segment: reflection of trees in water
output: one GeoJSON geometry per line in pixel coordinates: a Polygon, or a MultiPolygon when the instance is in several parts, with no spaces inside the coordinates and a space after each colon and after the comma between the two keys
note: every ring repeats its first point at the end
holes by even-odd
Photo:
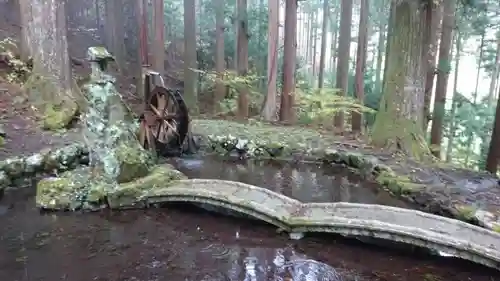
{"type": "Polygon", "coordinates": [[[244,277],[243,281],[258,281],[262,280],[285,281],[344,281],[343,276],[334,268],[328,265],[308,258],[302,255],[297,254],[293,250],[287,251],[283,249],[250,248],[244,260],[244,277]]]}

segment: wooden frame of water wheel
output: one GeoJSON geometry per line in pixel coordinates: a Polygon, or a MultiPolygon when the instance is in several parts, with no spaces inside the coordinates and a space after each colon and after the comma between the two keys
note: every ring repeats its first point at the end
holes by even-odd
{"type": "Polygon", "coordinates": [[[161,86],[155,86],[153,90],[146,94],[145,109],[144,113],[140,117],[140,123],[139,140],[143,147],[155,154],[166,156],[169,154],[175,154],[181,149],[188,132],[189,124],[189,119],[186,105],[179,91],[171,90],[161,86]]]}

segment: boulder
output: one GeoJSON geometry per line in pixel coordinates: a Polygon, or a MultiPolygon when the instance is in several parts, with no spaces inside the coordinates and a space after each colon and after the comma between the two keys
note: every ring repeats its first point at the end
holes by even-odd
{"type": "Polygon", "coordinates": [[[167,188],[178,180],[187,179],[187,177],[170,165],[163,165],[154,167],[148,175],[120,185],[107,194],[107,199],[109,207],[113,209],[134,208],[140,208],[145,207],[142,200],[148,195],[157,193],[155,191],[167,188]]]}
{"type": "Polygon", "coordinates": [[[40,180],[37,185],[36,200],[37,207],[50,210],[76,210],[80,209],[89,210],[93,210],[108,206],[112,208],[119,209],[145,207],[142,202],[145,195],[153,193],[155,189],[162,189],[167,188],[177,180],[188,178],[170,165],[161,165],[153,168],[147,175],[128,182],[117,185],[111,184],[93,173],[89,167],[80,167],[74,170],[66,172],[57,177],[51,177],[40,180]]]}
{"type": "Polygon", "coordinates": [[[36,196],[36,204],[38,208],[53,210],[75,210],[81,208],[86,195],[90,178],[90,169],[87,167],[83,167],[70,171],[66,172],[57,177],[50,177],[40,180],[37,185],[36,196]]]}

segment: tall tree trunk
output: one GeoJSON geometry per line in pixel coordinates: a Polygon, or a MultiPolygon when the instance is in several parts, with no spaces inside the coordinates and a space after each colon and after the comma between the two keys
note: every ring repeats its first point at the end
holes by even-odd
{"type": "Polygon", "coordinates": [[[500,72],[500,30],[497,34],[497,42],[495,60],[494,68],[491,77],[489,91],[488,97],[488,101],[491,105],[492,104],[494,100],[496,84],[498,83],[497,79],[498,75],[500,72]]]}
{"type": "Polygon", "coordinates": [[[142,59],[143,67],[147,67],[150,66],[149,53],[149,31],[148,8],[148,0],[143,0],[140,2],[142,2],[140,6],[140,24],[139,22],[140,28],[140,39],[141,45],[140,47],[142,51],[141,57],[142,59]]]}
{"type": "Polygon", "coordinates": [[[499,100],[497,100],[496,112],[494,125],[493,126],[493,130],[490,142],[489,150],[487,155],[486,166],[486,170],[494,174],[498,173],[497,172],[498,166],[498,161],[500,157],[500,100],[500,92],[499,95],[499,100]]]}
{"type": "Polygon", "coordinates": [[[456,110],[457,106],[456,97],[458,87],[459,69],[461,54],[462,48],[461,43],[462,45],[461,39],[462,40],[461,34],[459,30],[457,30],[456,39],[456,44],[454,72],[454,80],[453,89],[452,102],[450,126],[448,139],[448,143],[446,153],[446,162],[451,162],[452,158],[452,153],[454,138],[456,128],[455,119],[456,110]]]}
{"type": "Polygon", "coordinates": [[[318,88],[323,88],[324,81],[325,59],[326,53],[327,35],[329,7],[328,0],[322,0],[324,1],[323,12],[322,33],[321,46],[320,61],[318,77],[318,88]]]}
{"type": "Polygon", "coordinates": [[[424,45],[427,49],[426,55],[427,59],[426,64],[427,71],[425,83],[424,117],[423,130],[426,134],[430,118],[430,104],[432,96],[432,92],[434,85],[434,78],[436,74],[436,63],[438,40],[440,25],[443,15],[443,8],[441,4],[436,5],[434,1],[429,1],[430,9],[427,9],[426,16],[427,27],[425,36],[424,37],[424,45]]]}
{"type": "MultiPolygon", "coordinates": [[[[350,49],[351,33],[351,24],[352,18],[353,0],[342,0],[341,3],[340,24],[340,28],[338,52],[338,58],[336,76],[336,88],[341,89],[340,95],[345,96],[348,92],[348,82],[350,49]]],[[[339,132],[344,132],[344,112],[340,111],[335,115],[334,122],[335,126],[339,132]]]]}
{"type": "Polygon", "coordinates": [[[279,2],[270,0],[268,4],[268,45],[267,78],[267,93],[264,108],[262,115],[265,120],[270,121],[274,119],[276,114],[277,90],[278,47],[279,33],[279,2]]]}
{"type": "Polygon", "coordinates": [[[306,46],[306,54],[305,61],[306,59],[306,64],[309,64],[310,62],[310,58],[312,51],[312,40],[311,36],[312,32],[313,16],[312,10],[310,13],[309,11],[308,18],[306,27],[307,29],[307,35],[306,41],[307,39],[306,46]]]}
{"type": "Polygon", "coordinates": [[[280,114],[280,121],[284,121],[293,122],[295,118],[295,112],[293,111],[295,90],[295,78],[296,56],[296,35],[297,13],[297,0],[286,0],[285,17],[284,55],[283,70],[283,90],[281,95],[280,114]]]}
{"type": "Polygon", "coordinates": [[[382,82],[383,73],[382,72],[382,63],[386,46],[385,47],[386,39],[386,33],[387,21],[381,19],[386,18],[385,13],[385,9],[384,8],[385,0],[382,0],[384,3],[381,3],[380,4],[378,14],[379,20],[378,35],[377,60],[375,74],[375,81],[374,94],[380,94],[382,82]]]}
{"type": "Polygon", "coordinates": [[[196,15],[196,9],[195,0],[184,0],[184,74],[184,98],[190,111],[196,113],[198,112],[197,96],[196,89],[196,74],[193,69],[196,69],[197,65],[196,46],[196,23],[195,19],[196,15]]]}
{"type": "Polygon", "coordinates": [[[164,9],[164,0],[154,0],[153,5],[153,17],[154,39],[152,42],[153,56],[152,65],[153,69],[163,75],[165,71],[165,32],[164,9]]]}
{"type": "MultiPolygon", "coordinates": [[[[214,5],[216,8],[216,49],[215,56],[216,64],[215,68],[219,79],[222,79],[224,74],[223,73],[225,70],[225,59],[224,36],[224,29],[225,31],[224,22],[224,14],[225,0],[214,0],[214,5]]],[[[218,81],[216,85],[215,93],[214,98],[214,113],[220,112],[220,102],[224,99],[226,88],[222,81],[218,81]]]]}
{"type": "Polygon", "coordinates": [[[422,130],[423,108],[425,89],[424,81],[426,73],[423,65],[422,52],[425,23],[421,14],[426,12],[418,1],[406,1],[392,0],[391,7],[390,25],[388,36],[388,49],[383,86],[383,95],[373,129],[372,141],[375,145],[402,151],[411,157],[420,159],[429,152],[422,130]]]}
{"type": "Polygon", "coordinates": [[[106,32],[106,37],[105,41],[108,49],[114,56],[117,64],[121,71],[125,70],[124,64],[122,65],[125,60],[124,30],[123,26],[124,22],[122,21],[123,15],[123,6],[120,0],[110,0],[105,2],[106,18],[105,28],[106,32]]]}
{"type": "MultiPolygon", "coordinates": [[[[246,76],[248,73],[248,36],[249,38],[248,29],[247,6],[247,0],[238,0],[237,5],[238,9],[238,16],[237,14],[238,22],[237,47],[237,56],[238,66],[237,71],[239,76],[246,76]]],[[[249,96],[249,89],[245,86],[239,88],[238,103],[238,109],[237,114],[238,118],[243,119],[248,118],[249,112],[249,104],[248,100],[249,96]]]]}
{"type": "Polygon", "coordinates": [[[40,107],[41,111],[45,117],[44,126],[48,129],[61,129],[67,126],[72,120],[78,109],[78,102],[82,98],[78,93],[78,88],[73,83],[68,50],[65,10],[65,1],[53,0],[36,0],[31,3],[32,12],[28,30],[30,31],[29,37],[32,47],[37,52],[33,54],[33,73],[26,84],[30,86],[28,90],[34,100],[36,106],[40,107]]]}
{"type": "Polygon", "coordinates": [[[455,23],[455,8],[456,4],[455,0],[449,0],[444,2],[443,13],[443,18],[441,30],[441,35],[439,53],[439,62],[438,75],[435,95],[433,117],[431,131],[431,144],[432,148],[431,150],[434,156],[440,159],[441,157],[441,150],[442,130],[445,111],[445,106],[449,72],[448,66],[451,58],[450,53],[452,42],[452,34],[455,23]]]}
{"type": "Polygon", "coordinates": [[[315,25],[313,31],[313,43],[312,62],[312,79],[311,84],[315,84],[315,81],[317,73],[317,57],[318,29],[318,21],[319,23],[318,16],[319,12],[318,9],[315,9],[315,21],[314,19],[315,25]]]}
{"type": "MultiPolygon", "coordinates": [[[[338,51],[337,47],[338,35],[339,31],[338,33],[339,26],[338,28],[339,17],[340,19],[339,13],[340,9],[337,4],[335,8],[334,15],[334,19],[332,22],[333,38],[331,48],[332,63],[331,67],[331,71],[334,75],[335,77],[335,73],[337,65],[337,59],[338,55],[337,51],[338,51]]],[[[336,79],[332,79],[332,87],[335,87],[335,83],[334,80],[336,79]]]]}
{"type": "Polygon", "coordinates": [[[20,15],[21,24],[20,45],[20,50],[21,60],[26,61],[32,56],[32,53],[29,26],[29,21],[31,17],[31,4],[29,0],[18,0],[20,15]]]}
{"type": "MultiPolygon", "coordinates": [[[[368,25],[369,5],[368,0],[361,0],[360,9],[360,15],[358,37],[355,77],[355,96],[362,105],[364,102],[364,76],[366,64],[366,58],[368,38],[368,25]]],[[[357,112],[352,112],[352,131],[356,132],[361,133],[363,128],[362,123],[362,114],[357,112]]]]}

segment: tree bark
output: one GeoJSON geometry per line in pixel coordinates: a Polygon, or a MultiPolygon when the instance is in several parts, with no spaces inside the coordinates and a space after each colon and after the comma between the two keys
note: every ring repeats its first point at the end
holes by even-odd
{"type": "Polygon", "coordinates": [[[456,110],[457,106],[456,97],[458,86],[459,69],[460,61],[462,46],[461,47],[462,41],[462,36],[459,30],[457,30],[456,40],[456,44],[454,72],[454,80],[452,100],[451,116],[448,140],[448,143],[446,153],[446,162],[451,162],[452,158],[452,152],[454,140],[454,136],[456,128],[455,119],[456,110]]]}
{"type": "Polygon", "coordinates": [[[499,100],[497,100],[496,112],[492,135],[491,137],[489,149],[487,156],[486,165],[486,170],[494,174],[498,173],[497,172],[498,166],[498,160],[500,157],[500,92],[499,95],[499,100]]]}
{"type": "Polygon", "coordinates": [[[281,96],[280,121],[284,121],[293,122],[295,118],[295,114],[293,109],[294,105],[295,85],[296,52],[296,35],[297,13],[297,0],[286,0],[285,17],[284,55],[283,70],[283,90],[281,96]]]}
{"type": "MultiPolygon", "coordinates": [[[[247,6],[247,0],[238,0],[237,5],[238,30],[237,35],[237,71],[239,76],[246,76],[248,73],[248,36],[249,38],[248,29],[247,6]]],[[[243,120],[248,118],[249,112],[249,100],[248,102],[249,94],[249,90],[246,85],[239,88],[237,115],[239,119],[243,120]]]]}
{"type": "Polygon", "coordinates": [[[328,0],[322,0],[324,1],[323,12],[322,33],[321,46],[320,61],[318,77],[318,88],[323,88],[324,80],[324,76],[326,49],[327,39],[329,6],[328,0]]]}
{"type": "Polygon", "coordinates": [[[434,87],[434,78],[436,74],[436,62],[440,22],[441,22],[443,15],[442,7],[440,4],[436,5],[433,0],[428,2],[431,8],[426,10],[426,24],[427,22],[426,34],[424,37],[424,51],[427,57],[426,65],[427,71],[425,83],[424,115],[423,131],[426,133],[430,119],[430,104],[432,96],[432,91],[434,87]]]}
{"type": "Polygon", "coordinates": [[[26,86],[37,106],[41,107],[44,114],[44,126],[48,129],[59,129],[63,128],[69,124],[77,112],[82,97],[76,93],[77,87],[73,83],[69,57],[66,33],[65,1],[61,0],[36,0],[31,3],[32,10],[29,28],[31,41],[33,50],[38,50],[34,53],[33,64],[33,73],[26,83],[26,86]]]}
{"type": "Polygon", "coordinates": [[[434,156],[441,159],[441,147],[442,131],[445,108],[449,71],[448,67],[450,60],[450,51],[452,43],[452,34],[455,23],[455,8],[456,4],[455,0],[449,0],[444,2],[440,44],[439,53],[439,61],[438,76],[436,87],[431,133],[431,150],[434,156]]]}
{"type": "Polygon", "coordinates": [[[195,0],[184,0],[184,98],[191,112],[196,113],[198,112],[197,96],[196,89],[196,74],[193,70],[197,68],[196,43],[196,23],[195,19],[196,15],[196,11],[195,0]]]}
{"type": "Polygon", "coordinates": [[[379,19],[378,38],[377,56],[377,60],[375,73],[375,77],[374,94],[380,94],[383,75],[382,70],[382,62],[384,57],[384,53],[386,48],[386,31],[387,21],[381,19],[386,18],[384,6],[381,2],[378,7],[379,7],[378,15],[379,19]]]}
{"type": "Polygon", "coordinates": [[[416,159],[420,159],[429,153],[426,141],[423,137],[422,127],[423,109],[425,90],[424,82],[426,73],[423,65],[422,52],[425,23],[421,14],[426,12],[418,1],[406,1],[392,0],[390,22],[388,37],[387,67],[384,74],[383,95],[373,129],[372,138],[373,145],[399,150],[416,159]]]}
{"type": "Polygon", "coordinates": [[[29,0],[18,0],[19,7],[20,13],[21,26],[20,43],[20,57],[22,61],[27,61],[32,55],[31,41],[29,27],[29,21],[31,17],[31,4],[29,0]]]}
{"type": "Polygon", "coordinates": [[[153,23],[154,39],[152,42],[152,48],[153,54],[152,67],[154,70],[164,76],[165,68],[165,32],[164,9],[164,0],[154,0],[153,5],[153,23]]]}
{"type": "MultiPolygon", "coordinates": [[[[355,84],[355,96],[362,105],[364,102],[364,76],[366,64],[366,57],[368,41],[368,25],[369,5],[368,0],[361,0],[360,16],[359,25],[358,37],[357,52],[356,61],[355,84]]],[[[363,123],[362,113],[356,112],[352,112],[352,131],[354,132],[361,133],[363,127],[362,123],[363,123]]]]}
{"type": "MultiPolygon", "coordinates": [[[[340,91],[339,95],[345,96],[348,92],[348,84],[349,64],[351,33],[351,24],[352,18],[353,0],[342,0],[341,5],[340,28],[338,54],[337,68],[336,75],[336,86],[340,91]]],[[[344,112],[340,111],[335,115],[334,122],[335,126],[339,132],[344,132],[344,112]]]]}
{"type": "Polygon", "coordinates": [[[279,31],[279,2],[270,0],[268,4],[268,43],[267,73],[267,94],[263,112],[263,117],[266,121],[270,121],[274,119],[276,114],[277,90],[277,70],[279,31]]]}
{"type": "Polygon", "coordinates": [[[497,78],[500,71],[500,32],[498,32],[497,35],[497,42],[495,58],[495,62],[493,70],[491,77],[489,91],[488,97],[488,101],[490,104],[493,103],[495,94],[496,84],[498,83],[497,78]]]}
{"type": "MultiPolygon", "coordinates": [[[[215,0],[214,5],[216,8],[216,51],[215,56],[216,64],[215,68],[219,79],[223,79],[223,73],[225,70],[225,64],[224,33],[224,0],[215,0]]],[[[226,90],[225,84],[220,81],[216,83],[214,99],[214,113],[220,112],[220,103],[224,98],[226,90]]]]}

